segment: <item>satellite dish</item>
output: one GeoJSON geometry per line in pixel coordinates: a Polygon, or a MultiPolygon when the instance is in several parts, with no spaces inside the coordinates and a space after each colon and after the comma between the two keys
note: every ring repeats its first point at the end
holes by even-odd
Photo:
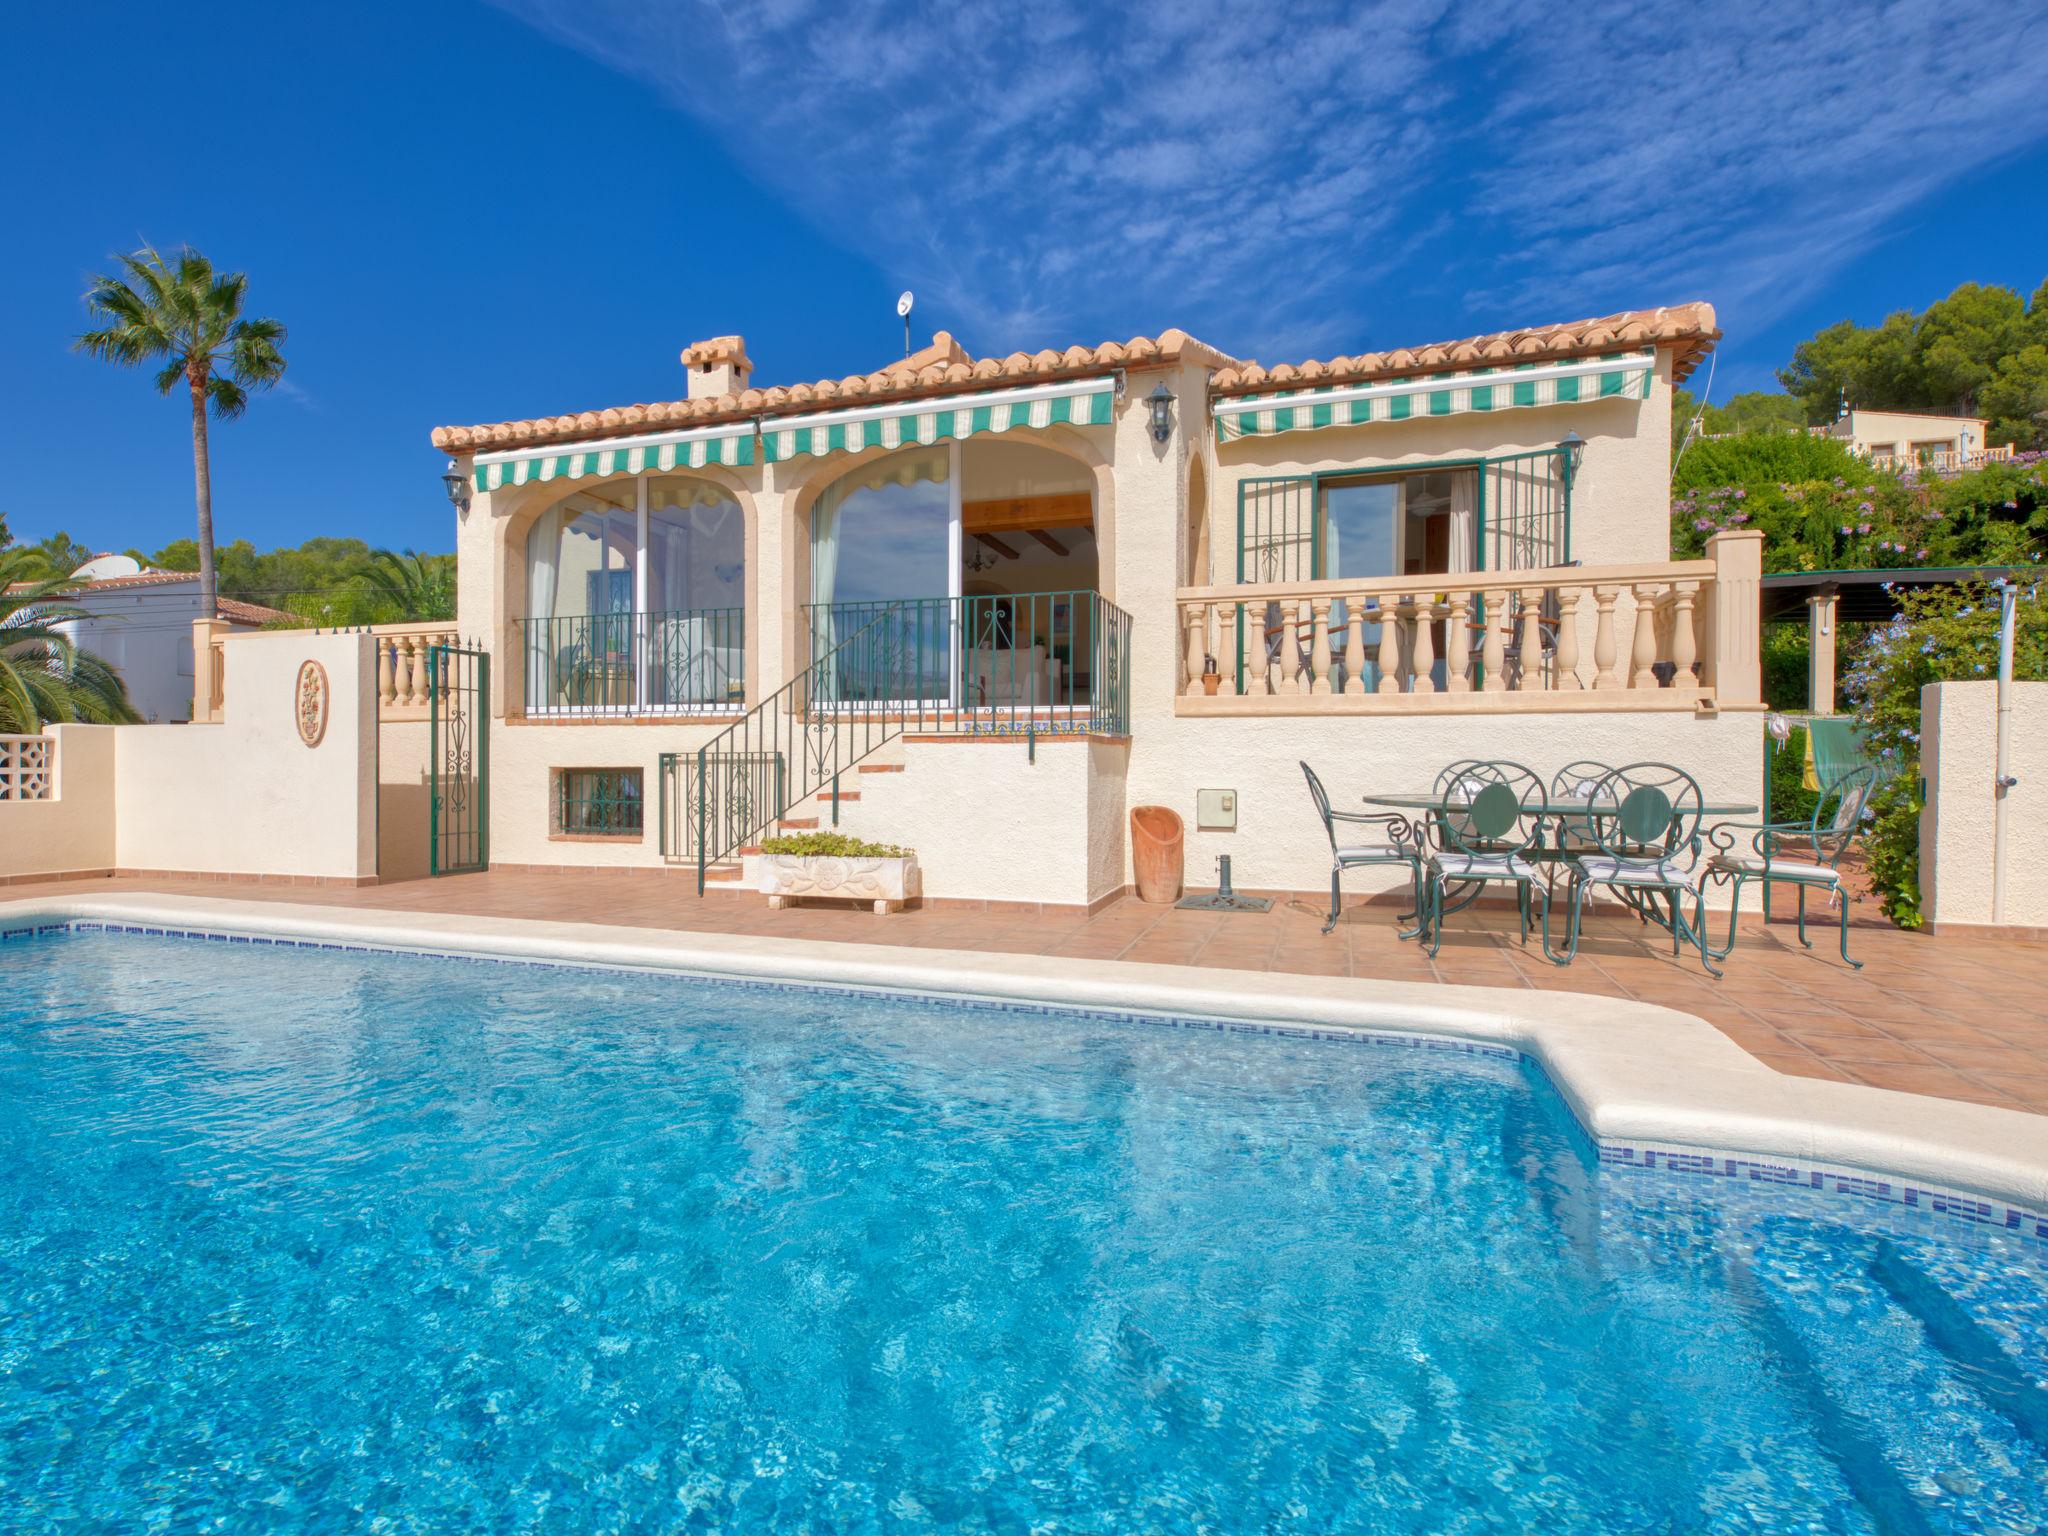
{"type": "Polygon", "coordinates": [[[914,296],[911,291],[907,290],[900,295],[896,305],[896,313],[901,317],[907,319],[911,312],[914,304],[914,296]]]}
{"type": "Polygon", "coordinates": [[[72,571],[73,578],[88,581],[134,576],[142,573],[143,566],[131,556],[123,554],[98,554],[72,571]]]}

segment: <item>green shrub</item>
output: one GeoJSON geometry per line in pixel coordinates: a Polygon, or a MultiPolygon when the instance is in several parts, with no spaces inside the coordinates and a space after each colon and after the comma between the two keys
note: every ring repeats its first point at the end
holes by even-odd
{"type": "Polygon", "coordinates": [[[1764,701],[1768,708],[1780,712],[1804,712],[1808,707],[1810,687],[1810,637],[1805,621],[1767,624],[1761,638],[1762,681],[1764,701]]]}
{"type": "Polygon", "coordinates": [[[899,858],[912,856],[912,850],[895,845],[871,842],[837,832],[813,831],[804,833],[779,835],[764,839],[761,844],[762,853],[781,855],[856,858],[899,858]]]}
{"type": "Polygon", "coordinates": [[[1771,746],[1768,820],[1775,823],[1811,821],[1818,795],[1805,784],[1808,730],[1795,726],[1784,743],[1771,746]]]}
{"type": "Polygon", "coordinates": [[[1779,430],[1759,430],[1730,437],[1696,442],[1685,450],[1673,473],[1673,493],[1698,492],[1729,485],[1758,486],[1790,482],[1868,479],[1870,466],[1857,458],[1835,439],[1779,430]]]}
{"type": "MultiPolygon", "coordinates": [[[[2000,611],[1997,594],[1984,583],[1968,583],[1955,587],[1900,591],[1901,617],[1874,632],[1844,679],[1869,748],[1887,775],[1872,796],[1864,839],[1871,882],[1887,915],[1902,928],[1918,928],[1923,922],[1919,876],[1919,821],[1924,792],[1920,755],[1922,687],[1929,682],[1996,678],[2000,611]]],[[[2048,612],[2038,600],[2039,582],[2020,591],[2015,628],[2014,678],[2020,680],[2048,678],[2048,612]]],[[[1981,770],[1988,781],[1993,766],[1986,762],[1981,770]]]]}

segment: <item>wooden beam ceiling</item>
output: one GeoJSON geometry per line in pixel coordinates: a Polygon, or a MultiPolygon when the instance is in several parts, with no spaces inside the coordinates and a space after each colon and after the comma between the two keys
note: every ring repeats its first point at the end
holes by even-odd
{"type": "Polygon", "coordinates": [[[1015,532],[1066,527],[1092,527],[1092,497],[1087,491],[1035,496],[962,502],[962,526],[969,533],[1011,531],[1015,532]]]}
{"type": "Polygon", "coordinates": [[[990,534],[977,531],[972,535],[983,544],[992,549],[1005,558],[1013,560],[1020,558],[1020,551],[1002,540],[990,534]]]}
{"type": "Polygon", "coordinates": [[[1063,557],[1068,554],[1068,549],[1048,533],[1035,528],[1028,530],[1030,537],[1056,555],[1063,557]]]}

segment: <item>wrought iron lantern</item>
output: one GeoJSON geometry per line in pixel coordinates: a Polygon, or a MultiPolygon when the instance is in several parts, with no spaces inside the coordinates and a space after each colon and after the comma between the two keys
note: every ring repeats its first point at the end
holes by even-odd
{"type": "Polygon", "coordinates": [[[462,472],[455,461],[451,459],[442,479],[450,501],[460,516],[466,518],[472,499],[472,489],[467,475],[462,472]]]}
{"type": "Polygon", "coordinates": [[[1147,398],[1150,414],[1150,431],[1155,441],[1163,445],[1170,440],[1173,430],[1172,409],[1176,399],[1162,380],[1147,398]]]}

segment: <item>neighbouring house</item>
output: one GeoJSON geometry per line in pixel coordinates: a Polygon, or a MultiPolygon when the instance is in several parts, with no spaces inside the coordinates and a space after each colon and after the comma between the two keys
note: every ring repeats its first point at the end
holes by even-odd
{"type": "Polygon", "coordinates": [[[1547,775],[1578,759],[1678,762],[1720,800],[1755,802],[1764,758],[1757,656],[1760,535],[1723,533],[1702,560],[1671,560],[1667,507],[1670,395],[1719,338],[1711,306],[1698,303],[1321,361],[1259,366],[1172,330],[1151,338],[975,359],[950,336],[865,376],[761,388],[741,337],[719,336],[683,350],[684,399],[434,431],[459,508],[457,625],[383,627],[376,688],[387,721],[428,722],[417,746],[383,748],[386,786],[418,797],[421,815],[383,814],[383,838],[426,839],[436,866],[668,866],[711,884],[739,879],[742,854],[777,828],[832,827],[917,848],[929,898],[1089,906],[1128,885],[1127,811],[1160,803],[1185,818],[1189,883],[1213,885],[1216,855],[1232,853],[1240,888],[1326,890],[1329,852],[1297,764],[1308,759],[1345,804],[1370,791],[1426,789],[1457,758],[1511,757],[1547,775]]]}
{"type": "Polygon", "coordinates": [[[1927,413],[1853,408],[1846,408],[1834,423],[1809,429],[1816,435],[1831,437],[1880,468],[1916,469],[1936,473],[1956,473],[2012,457],[2012,445],[1991,446],[1988,441],[1988,419],[1927,413]]]}
{"type": "MultiPolygon", "coordinates": [[[[72,573],[87,585],[59,600],[78,615],[59,626],[80,648],[103,658],[121,675],[132,703],[145,721],[173,723],[192,719],[195,678],[193,622],[199,617],[199,574],[145,568],[131,556],[101,553],[72,573]]],[[[217,602],[220,633],[248,632],[290,617],[276,609],[222,597],[217,602]]]]}

